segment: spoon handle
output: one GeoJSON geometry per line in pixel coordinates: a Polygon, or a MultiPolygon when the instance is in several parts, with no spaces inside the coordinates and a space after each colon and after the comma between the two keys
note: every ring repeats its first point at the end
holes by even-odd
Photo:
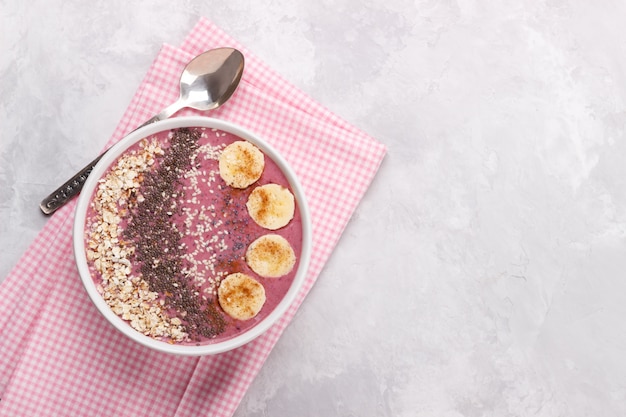
{"type": "MultiPolygon", "coordinates": [[[[107,152],[108,148],[96,158],[88,164],[71,178],[45,198],[40,204],[40,208],[43,213],[47,215],[51,214],[68,202],[73,197],[80,193],[89,175],[102,157],[107,152]]],[[[162,111],[135,129],[136,130],[147,125],[164,119],[162,111]]]]}
{"type": "Polygon", "coordinates": [[[44,214],[51,214],[80,192],[89,175],[106,151],[105,151],[87,165],[71,178],[47,197],[40,203],[40,208],[44,214]]]}

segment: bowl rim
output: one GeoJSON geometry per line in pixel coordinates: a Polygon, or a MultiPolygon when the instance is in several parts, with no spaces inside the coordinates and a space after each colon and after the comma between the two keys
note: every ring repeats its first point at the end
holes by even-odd
{"type": "Polygon", "coordinates": [[[145,126],[133,131],[116,143],[103,155],[86,180],[76,206],[73,230],[73,242],[74,256],[81,280],[88,295],[98,310],[115,328],[128,337],[144,346],[166,353],[188,356],[198,356],[216,354],[232,350],[250,342],[264,333],[282,317],[289,307],[293,304],[305,281],[311,256],[312,230],[309,207],[302,187],[293,169],[276,149],[259,136],[245,128],[227,121],[203,116],[184,116],[159,121],[145,126]],[[90,273],[86,257],[84,235],[86,215],[92,195],[99,180],[109,166],[128,148],[142,139],[160,132],[183,127],[199,127],[219,129],[249,141],[257,146],[279,166],[289,183],[296,199],[302,220],[302,246],[298,268],[291,285],[283,298],[270,314],[250,329],[236,336],[219,342],[200,345],[192,345],[172,344],[144,335],[133,328],[110,308],[98,291],[90,273]]]}

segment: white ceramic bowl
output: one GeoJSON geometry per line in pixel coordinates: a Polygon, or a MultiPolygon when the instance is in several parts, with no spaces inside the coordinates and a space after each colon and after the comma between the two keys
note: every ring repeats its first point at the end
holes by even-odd
{"type": "Polygon", "coordinates": [[[109,150],[101,159],[88,178],[82,190],[77,205],[73,233],[73,242],[76,261],[80,276],[87,293],[100,313],[117,329],[131,339],[145,346],[167,353],[193,356],[215,354],[231,350],[250,342],[271,327],[285,312],[294,300],[304,281],[310,258],[311,244],[311,227],[309,211],[302,188],[293,171],[279,153],[261,138],[247,130],[225,121],[204,117],[178,117],[154,123],[132,132],[109,150]],[[231,133],[256,145],[281,168],[292,188],[302,220],[302,246],[298,268],[292,283],[284,297],[273,311],[253,327],[229,339],[201,345],[171,344],[142,334],[134,329],[111,310],[97,290],[89,268],[86,256],[84,235],[87,210],[98,181],[112,163],[128,148],[143,138],[160,132],[183,127],[199,127],[214,128],[231,133]]]}

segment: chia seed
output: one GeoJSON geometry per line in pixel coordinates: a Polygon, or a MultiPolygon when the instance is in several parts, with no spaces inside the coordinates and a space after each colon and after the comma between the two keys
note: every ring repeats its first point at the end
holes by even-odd
{"type": "Polygon", "coordinates": [[[178,198],[184,198],[184,192],[180,178],[192,166],[192,157],[198,146],[199,132],[188,129],[178,129],[172,136],[169,152],[163,157],[158,168],[146,174],[142,189],[143,201],[135,203],[132,217],[124,232],[124,237],[133,242],[136,248],[135,261],[139,263],[141,273],[151,289],[162,295],[166,306],[182,319],[190,338],[197,340],[214,337],[224,331],[226,323],[216,304],[214,299],[204,301],[199,297],[191,278],[182,272],[187,267],[182,260],[183,250],[180,234],[169,220],[174,215],[180,213],[179,205],[175,204],[178,198]]]}

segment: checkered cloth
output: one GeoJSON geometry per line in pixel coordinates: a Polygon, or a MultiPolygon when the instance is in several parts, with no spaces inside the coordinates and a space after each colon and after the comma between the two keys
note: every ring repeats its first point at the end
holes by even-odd
{"type": "MultiPolygon", "coordinates": [[[[205,357],[178,357],[150,350],[131,341],[106,322],[91,303],[80,281],[72,253],[71,238],[75,201],[56,212],[0,287],[0,416],[228,416],[232,414],[283,331],[293,317],[330,255],[350,217],[373,178],[385,154],[385,147],[336,116],[290,84],[243,47],[206,19],[201,19],[179,48],[165,45],[151,67],[109,142],[109,146],[178,98],[178,79],[183,66],[197,54],[216,47],[229,46],[242,50],[247,60],[244,75],[238,90],[227,104],[209,115],[239,124],[266,139],[285,157],[299,177],[309,201],[313,230],[313,253],[305,285],[283,318],[256,340],[231,352],[205,357]]],[[[179,115],[198,114],[189,109],[179,115]]]]}

